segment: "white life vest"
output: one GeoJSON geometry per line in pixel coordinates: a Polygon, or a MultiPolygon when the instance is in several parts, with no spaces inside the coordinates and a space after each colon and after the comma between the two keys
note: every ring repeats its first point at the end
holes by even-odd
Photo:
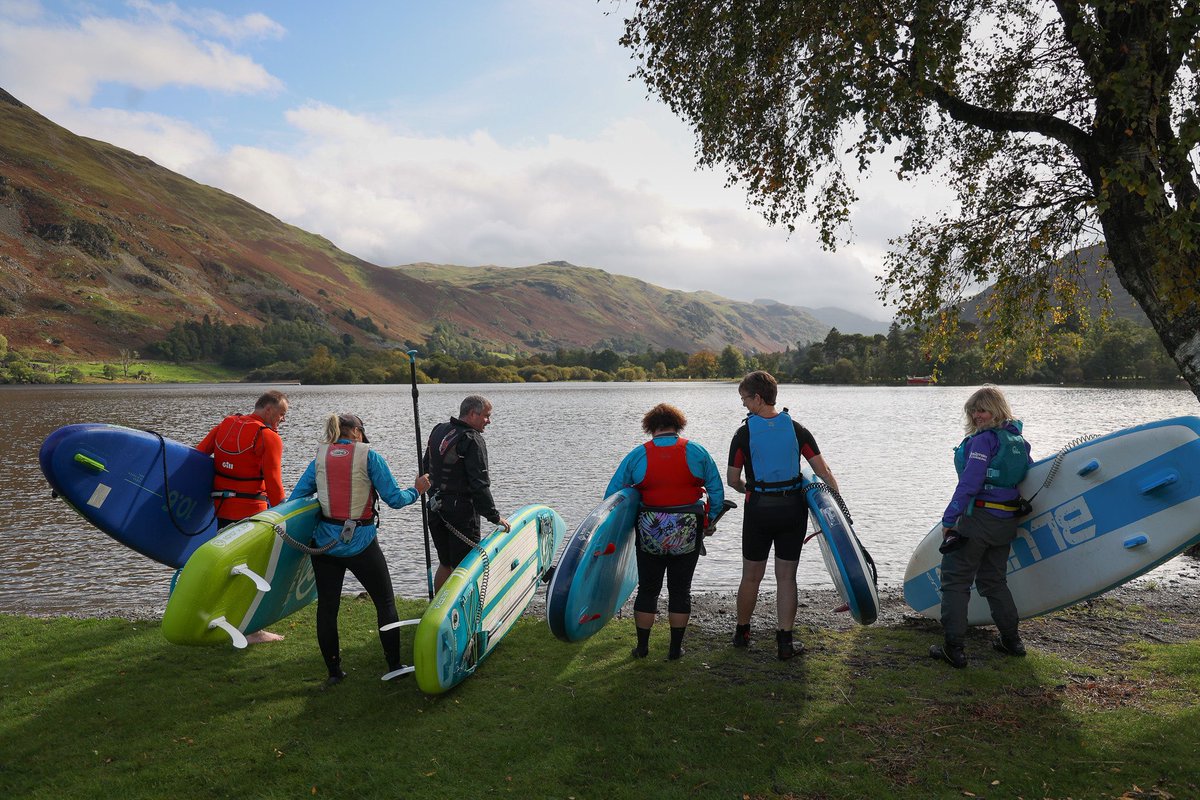
{"type": "Polygon", "coordinates": [[[316,458],[316,482],[318,498],[321,506],[322,516],[332,521],[359,520],[365,521],[372,519],[376,494],[368,472],[369,444],[334,443],[319,446],[316,458]]]}

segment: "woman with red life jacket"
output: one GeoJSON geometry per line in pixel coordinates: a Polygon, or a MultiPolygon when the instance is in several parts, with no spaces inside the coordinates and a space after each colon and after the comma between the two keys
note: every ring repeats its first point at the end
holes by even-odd
{"type": "MultiPolygon", "coordinates": [[[[334,686],[346,677],[341,665],[337,621],[345,573],[348,569],[361,583],[375,604],[379,628],[398,620],[392,583],[384,554],[377,541],[378,498],[395,510],[411,504],[430,487],[428,475],[417,475],[412,488],[400,489],[383,457],[371,448],[361,418],[352,414],[330,414],[316,457],[306,468],[289,499],[318,496],[322,511],[311,544],[315,549],[333,545],[323,553],[311,556],[318,596],[317,639],[329,673],[326,686],[334,686]]],[[[390,674],[400,667],[399,630],[395,629],[379,633],[390,674]]]]}
{"type": "Polygon", "coordinates": [[[286,395],[278,390],[271,390],[260,396],[251,415],[229,415],[212,429],[196,447],[203,452],[214,456],[213,500],[219,527],[228,525],[283,502],[284,494],[281,473],[282,441],[277,430],[287,415],[288,403],[286,395]]]}
{"type": "Polygon", "coordinates": [[[676,660],[684,654],[682,642],[691,610],[690,590],[706,527],[720,515],[724,498],[721,476],[711,455],[699,444],[679,437],[687,419],[680,410],[668,404],[659,404],[646,413],[642,421],[642,429],[653,438],[635,449],[624,458],[607,487],[606,497],[630,486],[642,494],[636,529],[636,553],[639,583],[634,605],[638,644],[631,653],[635,659],[648,655],[648,644],[665,575],[668,589],[668,616],[671,632],[668,660],[676,660]]]}

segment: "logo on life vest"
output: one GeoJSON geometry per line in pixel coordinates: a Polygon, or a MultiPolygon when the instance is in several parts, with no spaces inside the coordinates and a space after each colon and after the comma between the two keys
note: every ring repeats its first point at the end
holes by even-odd
{"type": "Polygon", "coordinates": [[[232,470],[235,466],[230,462],[224,460],[221,464],[223,469],[232,470]]]}
{"type": "Polygon", "coordinates": [[[344,447],[337,447],[329,449],[329,455],[333,457],[344,457],[350,454],[350,450],[349,450],[344,447]]]}

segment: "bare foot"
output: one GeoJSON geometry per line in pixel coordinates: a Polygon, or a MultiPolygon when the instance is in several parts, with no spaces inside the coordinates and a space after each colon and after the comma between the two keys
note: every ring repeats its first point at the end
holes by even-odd
{"type": "Polygon", "coordinates": [[[246,636],[247,644],[265,643],[283,640],[284,636],[265,630],[260,630],[246,636]]]}

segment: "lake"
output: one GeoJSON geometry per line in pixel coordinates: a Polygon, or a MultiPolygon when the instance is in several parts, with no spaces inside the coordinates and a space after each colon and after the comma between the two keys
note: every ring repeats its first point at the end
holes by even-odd
{"type": "MultiPolygon", "coordinates": [[[[116,614],[164,608],[172,570],[117,544],[52,497],[36,461],[40,444],[55,428],[75,422],[105,422],[152,430],[194,444],[226,413],[248,413],[266,385],[0,386],[4,435],[0,440],[0,546],[0,611],[116,614]]],[[[657,402],[675,403],[689,417],[684,436],[706,446],[724,473],[731,436],[744,416],[734,383],[598,383],[421,385],[420,421],[423,438],[436,423],[453,415],[465,394],[483,393],[494,403],[493,423],[487,430],[495,499],[503,515],[535,501],[555,507],[572,531],[596,504],[623,455],[646,439],[640,430],[640,417],[657,402]]],[[[956,482],[950,450],[962,439],[961,407],[973,387],[867,387],[782,385],[779,404],[812,431],[843,492],[858,534],[878,565],[881,586],[900,587],[911,551],[939,518],[956,482]]],[[[326,415],[334,410],[357,413],[365,420],[373,446],[386,458],[401,485],[410,486],[417,467],[411,386],[285,386],[291,409],[283,428],[285,489],[290,490],[313,455],[326,415]]],[[[1035,459],[1049,457],[1073,438],[1200,411],[1195,397],[1187,390],[1014,387],[1004,389],[1031,442],[1035,459]]],[[[425,597],[426,576],[419,504],[397,511],[383,507],[381,539],[398,595],[425,597]]],[[[696,571],[696,591],[733,591],[739,579],[741,508],[724,517],[696,571]]],[[[802,587],[832,586],[815,541],[803,550],[799,580],[802,587]]],[[[1181,569],[1177,559],[1154,574],[1167,579],[1181,569]]],[[[770,568],[763,588],[774,589],[770,568]]],[[[346,591],[360,590],[349,576],[346,591]]]]}

